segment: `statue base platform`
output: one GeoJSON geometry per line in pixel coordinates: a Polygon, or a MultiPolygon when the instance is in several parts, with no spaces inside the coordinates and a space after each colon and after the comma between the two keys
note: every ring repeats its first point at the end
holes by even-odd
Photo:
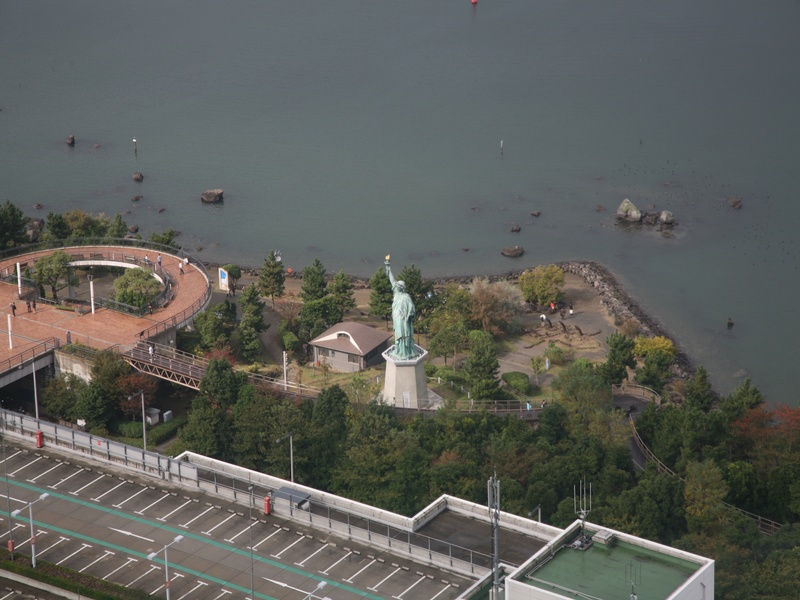
{"type": "Polygon", "coordinates": [[[424,367],[424,360],[428,353],[423,348],[416,346],[418,355],[412,359],[399,359],[392,356],[394,345],[382,353],[386,361],[386,372],[383,399],[386,404],[399,407],[415,409],[426,408],[436,408],[441,404],[442,398],[428,389],[424,367]]]}

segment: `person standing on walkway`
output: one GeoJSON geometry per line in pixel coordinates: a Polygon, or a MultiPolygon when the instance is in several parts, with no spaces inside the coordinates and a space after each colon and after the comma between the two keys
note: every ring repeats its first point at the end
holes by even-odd
{"type": "Polygon", "coordinates": [[[32,306],[33,312],[35,315],[37,311],[36,308],[36,302],[35,297],[32,301],[32,306]]]}
{"type": "Polygon", "coordinates": [[[148,351],[151,363],[154,359],[154,348],[152,344],[151,343],[148,347],[148,351]]]}
{"type": "Polygon", "coordinates": [[[179,261],[179,275],[184,275],[184,265],[183,261],[179,261]]]}
{"type": "Polygon", "coordinates": [[[162,258],[161,254],[158,254],[157,257],[157,261],[159,272],[161,272],[162,262],[162,258]]]}
{"type": "Polygon", "coordinates": [[[32,310],[31,303],[30,299],[26,300],[26,305],[27,311],[29,314],[32,310]]]}
{"type": "Polygon", "coordinates": [[[13,302],[11,302],[10,307],[12,312],[12,316],[16,317],[16,304],[13,302]]]}

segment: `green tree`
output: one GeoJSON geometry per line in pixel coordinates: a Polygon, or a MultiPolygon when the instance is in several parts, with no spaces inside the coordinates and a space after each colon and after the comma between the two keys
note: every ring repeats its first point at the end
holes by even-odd
{"type": "Polygon", "coordinates": [[[259,286],[262,294],[271,298],[273,307],[275,306],[275,297],[279,298],[284,294],[285,288],[285,275],[282,261],[279,260],[274,251],[271,251],[265,260],[262,272],[259,278],[259,286]]]}
{"type": "Polygon", "coordinates": [[[303,281],[300,295],[304,302],[308,302],[321,299],[327,294],[326,288],[327,286],[326,271],[322,263],[319,258],[315,258],[312,265],[308,266],[303,269],[302,276],[303,281]]]}
{"type": "Polygon", "coordinates": [[[371,279],[369,284],[371,289],[369,305],[371,314],[387,321],[392,311],[393,292],[390,280],[384,268],[380,268],[371,279]]]}
{"type": "Polygon", "coordinates": [[[429,320],[429,327],[428,350],[432,356],[443,356],[446,366],[448,354],[453,356],[455,365],[455,358],[459,351],[468,345],[468,333],[465,319],[457,313],[451,313],[443,311],[438,311],[429,320]]]}
{"type": "Polygon", "coordinates": [[[176,230],[171,228],[160,232],[151,232],[149,236],[149,241],[158,244],[178,249],[181,247],[177,244],[176,239],[179,234],[176,230]]]}
{"type": "Polygon", "coordinates": [[[261,301],[258,287],[250,285],[243,289],[240,302],[242,317],[239,325],[240,343],[240,350],[244,359],[248,361],[254,361],[261,353],[260,333],[267,329],[263,314],[265,303],[261,301]]]}
{"type": "Polygon", "coordinates": [[[63,215],[59,213],[49,212],[46,218],[44,231],[42,236],[44,241],[66,240],[70,235],[70,228],[63,215]]]}
{"type": "Polygon", "coordinates": [[[610,385],[619,385],[623,380],[627,378],[627,372],[626,368],[634,368],[636,364],[634,356],[634,340],[627,337],[616,331],[606,338],[606,342],[609,348],[605,363],[599,367],[600,373],[608,383],[610,385]]]}
{"type": "Polygon", "coordinates": [[[221,267],[228,273],[229,283],[230,286],[236,286],[242,274],[241,268],[237,265],[229,263],[221,267]]]}
{"type": "Polygon", "coordinates": [[[355,308],[356,304],[353,285],[349,277],[341,271],[334,276],[328,288],[328,290],[335,300],[339,308],[343,314],[355,308]]]}
{"type": "Polygon", "coordinates": [[[95,217],[91,214],[79,209],[75,209],[64,213],[64,219],[69,229],[69,238],[81,238],[104,237],[108,227],[109,219],[102,214],[95,217]]]}
{"type": "Polygon", "coordinates": [[[643,366],[638,368],[635,375],[635,381],[641,385],[649,387],[660,394],[663,390],[665,384],[670,374],[669,367],[672,363],[673,359],[671,355],[662,349],[657,349],[647,353],[643,366]]]}
{"type": "Polygon", "coordinates": [[[316,300],[307,301],[303,306],[300,312],[299,319],[299,327],[298,336],[302,342],[307,342],[323,332],[330,327],[342,321],[343,315],[339,306],[333,296],[326,296],[316,300]]]}
{"type": "Polygon", "coordinates": [[[685,388],[687,405],[697,407],[704,412],[708,412],[717,401],[718,397],[711,387],[708,371],[701,365],[692,377],[688,381],[685,388]]]}
{"type": "Polygon", "coordinates": [[[236,319],[236,304],[226,301],[209,307],[206,311],[194,317],[194,326],[200,335],[202,347],[207,350],[226,340],[230,335],[235,325],[236,319]]]}
{"type": "Polygon", "coordinates": [[[58,302],[57,292],[69,285],[76,286],[80,285],[80,281],[77,277],[70,273],[70,266],[71,258],[63,250],[59,250],[51,254],[44,256],[37,260],[35,266],[35,279],[38,286],[50,286],[54,302],[58,302]]]}
{"type": "Polygon", "coordinates": [[[106,238],[115,239],[120,239],[125,237],[128,232],[128,227],[121,215],[117,212],[108,225],[105,235],[106,238]]]}
{"type": "Polygon", "coordinates": [[[466,360],[464,369],[472,398],[478,400],[496,398],[499,390],[499,383],[497,377],[499,366],[496,349],[492,337],[488,332],[480,330],[469,331],[469,340],[470,354],[466,360]]]}
{"type": "Polygon", "coordinates": [[[305,447],[314,460],[309,462],[306,469],[309,484],[322,489],[329,489],[333,477],[333,473],[337,465],[342,459],[344,455],[347,432],[347,414],[349,403],[347,395],[341,387],[336,385],[323,389],[313,405],[309,434],[306,439],[305,447]]]}
{"type": "Polygon", "coordinates": [[[231,421],[225,410],[210,403],[207,398],[200,396],[193,401],[187,424],[180,430],[179,439],[184,445],[193,452],[214,458],[224,459],[231,454],[231,447],[234,440],[231,421]]]}
{"type": "Polygon", "coordinates": [[[78,400],[88,386],[82,379],[70,373],[65,373],[49,380],[43,392],[42,401],[42,406],[46,414],[54,418],[75,422],[76,418],[75,410],[78,400]]]}
{"type": "Polygon", "coordinates": [[[104,393],[99,385],[90,384],[83,389],[77,399],[74,411],[76,419],[84,419],[89,430],[107,429],[108,423],[113,415],[113,403],[104,393]]]}
{"type": "Polygon", "coordinates": [[[126,269],[122,275],[114,280],[115,300],[120,303],[142,308],[152,301],[161,292],[161,284],[154,278],[152,273],[149,269],[139,268],[126,269]]]}
{"type": "Polygon", "coordinates": [[[521,310],[519,290],[505,281],[490,283],[486,278],[475,278],[470,285],[471,303],[471,321],[475,328],[484,330],[493,335],[499,335],[519,330],[518,316],[521,310]]]}
{"type": "Polygon", "coordinates": [[[539,376],[544,370],[545,366],[545,356],[535,356],[531,358],[531,369],[533,370],[535,378],[535,384],[538,389],[541,386],[539,376]]]}
{"type": "Polygon", "coordinates": [[[568,365],[565,369],[553,382],[553,388],[556,393],[556,400],[566,408],[568,416],[568,428],[572,436],[582,436],[592,429],[599,430],[608,429],[607,425],[613,406],[613,401],[610,388],[592,364],[585,360],[581,359],[568,365]]]}
{"type": "Polygon", "coordinates": [[[546,305],[551,302],[558,303],[563,300],[563,288],[565,281],[564,271],[556,265],[541,265],[522,274],[519,279],[519,287],[525,301],[537,305],[546,305]]]}
{"type": "Polygon", "coordinates": [[[729,492],[721,470],[713,461],[707,460],[703,462],[691,462],[687,465],[684,492],[686,517],[688,526],[690,532],[714,532],[726,524],[730,517],[729,510],[722,502],[729,492]]]}
{"type": "Polygon", "coordinates": [[[232,407],[237,402],[240,392],[248,384],[247,373],[235,371],[231,363],[223,359],[213,359],[209,362],[200,385],[200,391],[212,407],[218,407],[226,410],[232,407]]]}
{"type": "Polygon", "coordinates": [[[436,302],[433,282],[424,280],[421,271],[416,265],[412,264],[404,267],[396,279],[404,282],[406,287],[406,291],[411,297],[414,304],[419,319],[423,319],[433,308],[436,302]]]}
{"type": "Polygon", "coordinates": [[[27,219],[22,210],[17,207],[8,200],[4,204],[0,206],[0,249],[11,248],[22,244],[28,241],[26,231],[27,219]]]}

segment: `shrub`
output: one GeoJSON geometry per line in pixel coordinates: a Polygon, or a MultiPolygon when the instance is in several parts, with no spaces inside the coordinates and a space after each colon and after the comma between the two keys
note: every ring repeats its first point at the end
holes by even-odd
{"type": "Polygon", "coordinates": [[[300,342],[297,336],[293,332],[289,331],[285,331],[281,336],[281,342],[283,347],[285,351],[290,352],[296,352],[300,346],[300,342]]]}
{"type": "Polygon", "coordinates": [[[662,336],[650,337],[644,337],[640,336],[635,338],[634,354],[639,357],[645,358],[650,354],[657,350],[665,351],[672,359],[677,352],[677,349],[672,341],[668,338],[662,336]]]}
{"type": "Polygon", "coordinates": [[[116,429],[119,434],[124,437],[135,438],[142,438],[142,423],[139,421],[123,421],[116,424],[116,429]]]}
{"type": "Polygon", "coordinates": [[[530,381],[527,374],[520,372],[508,372],[501,375],[501,379],[512,388],[524,394],[528,394],[530,389],[530,381]]]}
{"type": "Polygon", "coordinates": [[[561,366],[565,365],[573,359],[574,355],[573,350],[566,350],[558,346],[552,340],[548,345],[544,352],[545,358],[549,359],[551,365],[557,366],[561,366]]]}
{"type": "Polygon", "coordinates": [[[158,445],[171,438],[177,435],[178,430],[187,423],[188,419],[186,416],[182,416],[165,423],[161,423],[151,429],[148,433],[148,445],[152,444],[153,446],[158,445]]]}

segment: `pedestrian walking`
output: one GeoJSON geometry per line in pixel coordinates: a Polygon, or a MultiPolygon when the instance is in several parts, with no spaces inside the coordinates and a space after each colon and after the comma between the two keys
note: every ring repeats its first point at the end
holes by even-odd
{"type": "Polygon", "coordinates": [[[569,303],[569,315],[572,317],[574,315],[573,304],[571,303],[569,303]]]}
{"type": "Polygon", "coordinates": [[[162,258],[161,254],[158,254],[157,257],[157,262],[159,270],[160,272],[162,265],[162,258]]]}
{"type": "Polygon", "coordinates": [[[26,300],[26,305],[27,311],[29,314],[32,310],[31,303],[30,299],[26,300]]]}
{"type": "Polygon", "coordinates": [[[184,265],[183,261],[179,261],[179,275],[184,275],[184,265]]]}
{"type": "Polygon", "coordinates": [[[154,348],[152,344],[151,343],[148,347],[148,351],[151,363],[152,361],[153,363],[154,355],[154,348]]]}
{"type": "Polygon", "coordinates": [[[15,303],[13,302],[11,302],[10,307],[12,312],[12,316],[16,317],[16,310],[17,308],[15,303]]]}
{"type": "Polygon", "coordinates": [[[35,297],[32,301],[32,306],[33,312],[35,315],[37,311],[36,308],[36,302],[35,297]]]}

